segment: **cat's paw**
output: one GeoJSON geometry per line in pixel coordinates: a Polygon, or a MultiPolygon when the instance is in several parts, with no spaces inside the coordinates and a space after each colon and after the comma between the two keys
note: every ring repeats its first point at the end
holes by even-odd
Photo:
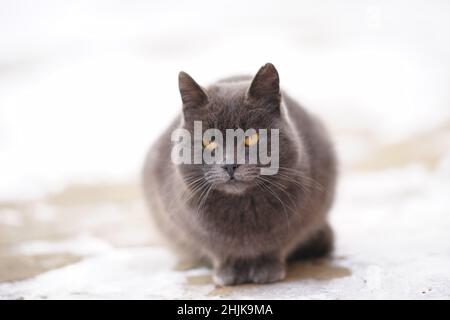
{"type": "Polygon", "coordinates": [[[269,283],[275,282],[283,280],[286,276],[286,269],[284,264],[280,262],[272,262],[264,264],[260,265],[257,265],[251,268],[249,276],[251,282],[260,284],[269,283]]]}
{"type": "Polygon", "coordinates": [[[236,285],[244,283],[248,281],[248,276],[246,271],[242,270],[236,269],[231,266],[223,266],[216,269],[213,274],[213,282],[218,286],[225,286],[236,285]]]}
{"type": "Polygon", "coordinates": [[[234,275],[230,274],[225,274],[222,272],[217,272],[217,271],[213,273],[213,280],[214,284],[221,287],[224,286],[234,285],[237,284],[235,279],[234,275]]]}
{"type": "Polygon", "coordinates": [[[270,260],[264,259],[262,260],[256,259],[253,261],[246,261],[243,264],[240,260],[233,263],[228,263],[215,269],[213,276],[214,283],[219,286],[223,286],[236,285],[246,283],[256,283],[261,284],[279,281],[284,279],[286,275],[285,264],[277,260],[270,260]]]}

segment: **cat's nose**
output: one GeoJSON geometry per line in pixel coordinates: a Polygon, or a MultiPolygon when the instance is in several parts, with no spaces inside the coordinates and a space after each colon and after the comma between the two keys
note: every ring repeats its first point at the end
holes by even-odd
{"type": "Polygon", "coordinates": [[[231,178],[235,177],[234,176],[234,172],[237,167],[239,167],[239,165],[237,164],[225,164],[227,165],[223,165],[222,168],[226,170],[231,178]]]}

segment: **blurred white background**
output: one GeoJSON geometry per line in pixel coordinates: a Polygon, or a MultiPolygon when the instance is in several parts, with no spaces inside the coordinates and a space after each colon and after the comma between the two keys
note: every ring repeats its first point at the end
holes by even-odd
{"type": "MultiPolygon", "coordinates": [[[[364,132],[380,143],[392,143],[446,123],[450,118],[450,1],[383,1],[377,0],[355,1],[188,1],[38,1],[0,0],[0,199],[13,199],[35,197],[74,182],[135,180],[148,146],[179,110],[180,102],[177,85],[178,70],[188,71],[201,85],[235,73],[254,73],[266,62],[273,62],[279,70],[283,87],[312,111],[322,116],[334,132],[364,132]]],[[[347,139],[344,135],[337,138],[344,165],[367,151],[367,146],[357,136],[347,139]]]]}

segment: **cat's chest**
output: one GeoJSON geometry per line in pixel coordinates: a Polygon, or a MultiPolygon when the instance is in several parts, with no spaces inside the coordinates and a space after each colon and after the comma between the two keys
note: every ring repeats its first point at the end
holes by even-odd
{"type": "Polygon", "coordinates": [[[219,228],[224,228],[239,229],[240,226],[244,226],[247,228],[261,228],[265,229],[269,225],[273,226],[277,224],[282,223],[289,217],[292,210],[292,203],[278,195],[274,195],[270,194],[249,194],[245,196],[237,197],[222,197],[216,195],[206,202],[203,209],[203,216],[209,225],[213,225],[219,228]]]}
{"type": "Polygon", "coordinates": [[[219,210],[224,211],[241,213],[242,212],[256,212],[268,210],[273,209],[277,209],[281,203],[275,199],[271,194],[250,194],[252,193],[241,196],[225,196],[217,195],[210,200],[207,207],[210,210],[219,210]]]}

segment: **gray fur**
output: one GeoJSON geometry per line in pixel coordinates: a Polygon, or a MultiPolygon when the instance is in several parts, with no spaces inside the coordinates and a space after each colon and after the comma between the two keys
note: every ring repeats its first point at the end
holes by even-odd
{"type": "Polygon", "coordinates": [[[183,259],[202,261],[212,264],[214,271],[214,281],[219,285],[230,285],[249,282],[264,283],[282,280],[285,276],[285,264],[288,259],[325,255],[332,251],[333,235],[327,221],[327,214],[333,202],[336,178],[336,161],[332,146],[325,130],[321,123],[280,90],[278,74],[273,64],[265,64],[254,78],[242,76],[221,80],[206,88],[201,87],[186,73],[181,72],[179,78],[183,107],[183,111],[151,148],[146,159],[143,174],[144,192],[152,214],[160,231],[183,259]],[[226,171],[218,165],[174,165],[170,160],[171,144],[170,137],[173,130],[181,126],[191,131],[193,120],[201,120],[206,124],[203,129],[216,128],[223,130],[230,128],[280,128],[280,172],[273,176],[258,176],[258,165],[241,165],[235,170],[236,180],[231,181],[226,171]]]}

